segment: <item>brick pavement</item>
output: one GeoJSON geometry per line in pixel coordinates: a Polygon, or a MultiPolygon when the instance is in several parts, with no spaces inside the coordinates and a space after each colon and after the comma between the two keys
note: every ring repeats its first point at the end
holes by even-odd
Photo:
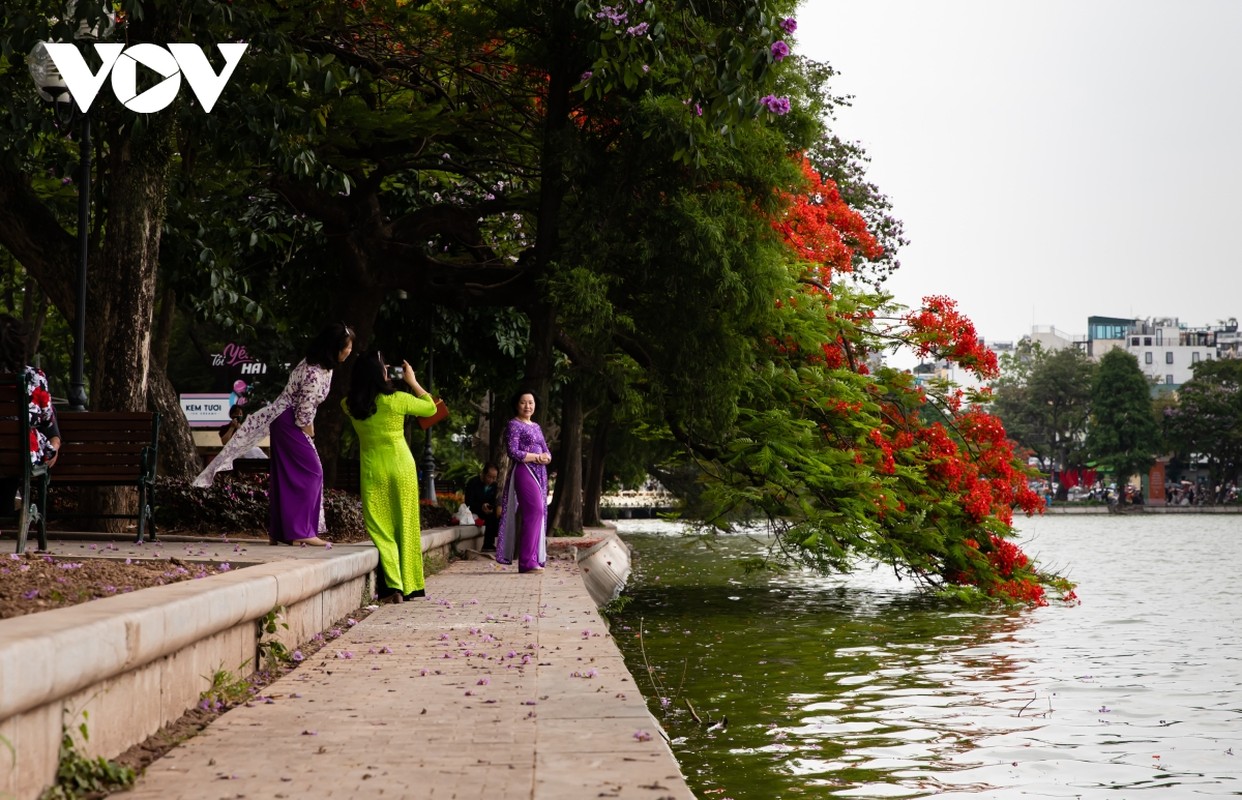
{"type": "Polygon", "coordinates": [[[543,574],[523,574],[483,559],[458,562],[427,580],[427,599],[381,607],[264,691],[271,701],[230,710],[198,735],[151,765],[125,800],[223,800],[227,798],[353,798],[586,800],[590,798],[677,800],[693,797],[571,560],[552,560],[543,574]]]}

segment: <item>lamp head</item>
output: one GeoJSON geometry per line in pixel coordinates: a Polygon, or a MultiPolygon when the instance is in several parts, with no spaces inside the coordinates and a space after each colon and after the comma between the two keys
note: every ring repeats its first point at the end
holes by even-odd
{"type": "Polygon", "coordinates": [[[39,94],[42,99],[48,102],[65,103],[71,103],[72,99],[66,83],[47,50],[44,42],[40,41],[32,49],[27,59],[29,72],[39,94]]]}

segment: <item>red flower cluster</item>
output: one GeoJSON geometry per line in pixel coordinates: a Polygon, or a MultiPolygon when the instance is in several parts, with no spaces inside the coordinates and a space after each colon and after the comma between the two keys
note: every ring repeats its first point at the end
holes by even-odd
{"type": "Polygon", "coordinates": [[[911,331],[916,351],[923,356],[931,355],[949,360],[986,378],[996,377],[1000,371],[995,353],[984,346],[972,322],[957,310],[955,301],[945,296],[928,296],[923,299],[924,307],[920,310],[909,314],[906,319],[911,331]]]}
{"type": "Polygon", "coordinates": [[[783,234],[787,242],[800,259],[816,265],[817,280],[826,287],[831,282],[834,272],[852,272],[854,255],[858,253],[867,258],[878,258],[884,250],[868,230],[864,218],[844,202],[834,181],[822,177],[804,156],[800,167],[807,180],[806,190],[795,194],[786,194],[788,209],[784,217],[772,223],[774,228],[783,234]]]}
{"type": "Polygon", "coordinates": [[[1005,581],[997,586],[993,594],[1005,597],[1012,601],[1037,606],[1048,606],[1044,587],[1038,583],[1028,578],[1005,581]]]}
{"type": "Polygon", "coordinates": [[[993,535],[991,539],[992,549],[989,554],[989,559],[999,574],[1006,578],[1011,577],[1016,569],[1020,569],[1029,565],[1030,561],[1028,557],[1016,544],[993,535]]]}
{"type": "MultiPolygon", "coordinates": [[[[801,290],[824,304],[828,324],[821,347],[805,352],[791,335],[768,336],[766,355],[796,377],[796,391],[807,392],[798,407],[813,411],[822,446],[837,451],[858,470],[835,475],[821,503],[834,504],[833,492],[839,492],[855,514],[866,516],[876,532],[874,552],[900,560],[904,554],[921,551],[925,560],[911,574],[976,587],[989,596],[1038,605],[1046,605],[1043,584],[1050,577],[1040,572],[1019,546],[1005,539],[1000,525],[1011,526],[1015,506],[1029,514],[1043,511],[1043,500],[1027,487],[1027,478],[999,419],[971,404],[987,392],[939,391],[916,386],[908,375],[887,371],[870,380],[866,355],[897,343],[952,361],[987,378],[998,374],[997,356],[982,345],[975,328],[948,297],[928,296],[922,309],[904,316],[902,325],[882,330],[875,327],[879,303],[842,288],[834,299],[825,290],[835,271],[849,271],[854,257],[873,257],[881,251],[859,215],[847,207],[832,182],[824,180],[802,159],[809,192],[789,195],[786,213],[771,224],[782,233],[799,270],[809,262],[813,271],[801,290]],[[859,389],[869,397],[865,403],[857,401],[859,389]]],[[[796,307],[798,295],[776,301],[779,308],[796,307]]]]}

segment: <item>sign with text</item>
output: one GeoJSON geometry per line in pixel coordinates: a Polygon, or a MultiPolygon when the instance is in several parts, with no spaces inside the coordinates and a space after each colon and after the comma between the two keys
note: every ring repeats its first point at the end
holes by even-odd
{"type": "Polygon", "coordinates": [[[232,396],[228,393],[187,393],[180,395],[180,405],[191,427],[218,427],[228,422],[232,396]]]}

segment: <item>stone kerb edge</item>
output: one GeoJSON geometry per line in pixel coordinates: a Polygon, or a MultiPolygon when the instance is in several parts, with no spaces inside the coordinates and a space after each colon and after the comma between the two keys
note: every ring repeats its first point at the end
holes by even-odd
{"type": "Polygon", "coordinates": [[[151,662],[246,621],[259,619],[278,605],[288,606],[320,593],[332,586],[368,574],[378,562],[378,552],[370,548],[313,559],[291,559],[241,568],[237,571],[97,600],[91,603],[0,621],[0,721],[20,714],[151,662]]]}

